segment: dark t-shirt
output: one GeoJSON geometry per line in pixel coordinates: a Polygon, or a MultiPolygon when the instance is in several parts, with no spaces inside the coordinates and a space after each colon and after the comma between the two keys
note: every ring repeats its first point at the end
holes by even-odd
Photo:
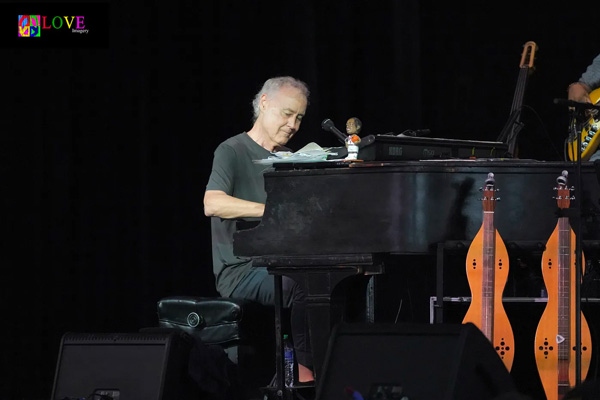
{"type": "MultiPolygon", "coordinates": [[[[263,172],[271,167],[254,163],[253,160],[264,159],[271,156],[270,152],[259,145],[245,132],[226,140],[218,146],[214,153],[212,171],[207,185],[206,190],[220,190],[234,197],[260,203],[266,203],[263,172]]],[[[243,277],[252,267],[250,258],[236,257],[233,253],[233,235],[236,229],[236,220],[213,217],[211,221],[212,241],[213,270],[216,280],[216,289],[223,296],[229,296],[243,277]]]]}

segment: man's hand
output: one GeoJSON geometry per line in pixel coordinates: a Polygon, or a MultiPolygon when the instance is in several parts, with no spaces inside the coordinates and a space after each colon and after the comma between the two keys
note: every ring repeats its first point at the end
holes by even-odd
{"type": "Polygon", "coordinates": [[[591,91],[590,87],[585,84],[581,82],[576,82],[569,85],[568,90],[568,99],[574,101],[586,103],[591,103],[589,95],[591,91]]]}

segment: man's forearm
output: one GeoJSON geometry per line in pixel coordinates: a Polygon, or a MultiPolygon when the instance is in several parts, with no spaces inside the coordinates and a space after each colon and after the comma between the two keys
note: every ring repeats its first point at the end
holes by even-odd
{"type": "Polygon", "coordinates": [[[218,217],[226,219],[249,217],[262,217],[264,213],[264,204],[240,199],[229,195],[222,191],[210,190],[205,192],[204,203],[204,207],[205,215],[211,217],[218,217]]]}

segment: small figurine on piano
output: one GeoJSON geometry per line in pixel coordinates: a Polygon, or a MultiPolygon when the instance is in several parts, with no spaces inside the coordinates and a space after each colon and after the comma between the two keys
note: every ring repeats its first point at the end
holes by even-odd
{"type": "Polygon", "coordinates": [[[358,135],[362,127],[362,122],[358,118],[354,117],[349,119],[346,124],[346,131],[348,135],[345,141],[348,154],[345,160],[358,160],[359,144],[362,141],[358,135]]]}

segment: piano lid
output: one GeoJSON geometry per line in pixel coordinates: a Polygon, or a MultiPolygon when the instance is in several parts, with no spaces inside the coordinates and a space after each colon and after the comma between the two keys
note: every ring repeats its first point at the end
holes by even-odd
{"type": "MultiPolygon", "coordinates": [[[[576,184],[576,164],[561,162],[545,162],[529,160],[449,160],[443,161],[397,162],[327,163],[310,166],[278,165],[276,170],[265,174],[265,187],[267,194],[265,213],[259,225],[254,228],[234,233],[234,254],[241,256],[374,253],[428,254],[438,242],[454,240],[472,240],[482,224],[481,188],[489,172],[494,172],[500,200],[496,208],[496,226],[505,241],[537,241],[545,243],[556,225],[556,209],[555,192],[556,178],[565,169],[569,172],[572,185],[576,184]]],[[[591,162],[582,166],[582,191],[570,205],[582,205],[585,216],[582,228],[584,240],[600,240],[599,205],[600,189],[596,173],[591,162]]],[[[574,229],[577,221],[571,221],[574,229]]]]}

